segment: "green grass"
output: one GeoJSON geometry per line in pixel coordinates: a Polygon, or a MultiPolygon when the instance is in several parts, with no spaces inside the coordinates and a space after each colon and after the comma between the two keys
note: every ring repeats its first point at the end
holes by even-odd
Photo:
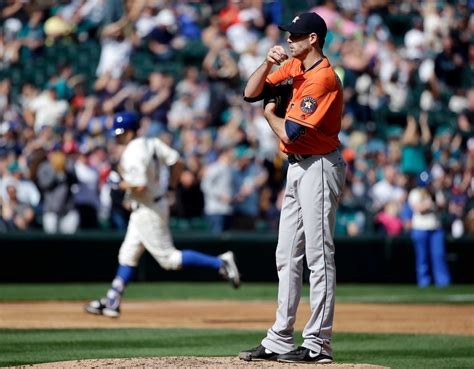
{"type": "MultiPolygon", "coordinates": [[[[79,359],[171,356],[236,356],[240,350],[252,347],[258,344],[266,332],[254,331],[207,330],[175,329],[90,329],[74,330],[0,330],[0,366],[29,364],[36,363],[79,359]]],[[[341,362],[378,364],[395,368],[425,368],[429,369],[454,368],[472,368],[474,360],[474,349],[472,337],[454,336],[445,337],[425,335],[377,334],[359,334],[337,333],[334,337],[333,345],[336,361],[341,362]]]]}
{"type": "MultiPolygon", "coordinates": [[[[277,285],[273,283],[244,283],[239,290],[234,290],[226,283],[180,283],[164,282],[162,283],[132,283],[126,291],[126,298],[132,300],[137,299],[146,300],[181,299],[205,299],[220,300],[224,299],[239,300],[276,300],[277,285]]],[[[457,285],[440,289],[432,287],[423,290],[411,285],[365,285],[339,284],[336,293],[337,302],[390,303],[439,303],[474,304],[474,285],[457,285]]],[[[37,301],[54,300],[86,300],[103,295],[110,285],[106,283],[92,283],[70,284],[59,283],[57,284],[0,284],[0,301],[22,301],[33,300],[37,301]]],[[[310,295],[306,284],[303,289],[302,297],[310,295]]]]}
{"type": "MultiPolygon", "coordinates": [[[[44,330],[0,329],[0,366],[33,364],[34,363],[81,359],[168,356],[234,356],[242,349],[253,347],[259,343],[265,331],[202,330],[184,329],[86,329],[44,330]]],[[[336,361],[341,362],[378,364],[396,368],[425,368],[429,369],[454,368],[474,368],[474,336],[452,336],[397,334],[365,334],[335,333],[333,343],[336,361]]],[[[474,285],[457,285],[442,289],[430,288],[422,289],[409,285],[363,285],[341,284],[337,286],[337,302],[389,303],[425,303],[474,304],[474,285]]],[[[130,300],[203,299],[276,300],[277,284],[247,283],[238,290],[232,290],[227,283],[134,283],[127,289],[126,298],[130,300]]],[[[0,301],[88,300],[103,295],[108,287],[109,283],[89,283],[65,284],[0,284],[0,301]]],[[[308,286],[304,285],[303,296],[308,296],[308,286]]]]}

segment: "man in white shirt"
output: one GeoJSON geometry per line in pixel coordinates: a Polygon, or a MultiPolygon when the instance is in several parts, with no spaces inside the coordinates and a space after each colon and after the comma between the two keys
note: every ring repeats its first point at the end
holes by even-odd
{"type": "Polygon", "coordinates": [[[32,99],[30,103],[26,106],[27,110],[25,114],[25,119],[33,126],[36,133],[39,133],[44,126],[49,126],[54,128],[60,124],[61,120],[66,114],[69,108],[68,102],[65,100],[58,100],[56,91],[53,85],[49,85],[46,90],[40,95],[32,99]]]}
{"type": "Polygon", "coordinates": [[[373,202],[374,211],[375,209],[377,211],[383,208],[383,206],[389,202],[396,202],[401,204],[405,196],[405,190],[401,187],[396,184],[396,179],[397,173],[395,169],[392,165],[387,165],[384,169],[384,178],[376,183],[375,184],[370,193],[370,196],[373,202]]]}
{"type": "Polygon", "coordinates": [[[102,32],[101,37],[101,53],[96,73],[98,77],[108,73],[114,78],[120,78],[125,67],[129,64],[131,53],[133,49],[134,42],[138,42],[138,38],[134,35],[126,37],[124,29],[128,24],[128,21],[125,17],[116,22],[108,25],[107,25],[102,32]]]}

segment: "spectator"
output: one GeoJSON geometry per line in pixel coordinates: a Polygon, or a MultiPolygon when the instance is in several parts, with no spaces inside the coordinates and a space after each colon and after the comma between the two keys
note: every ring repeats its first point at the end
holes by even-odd
{"type": "Polygon", "coordinates": [[[8,18],[3,25],[3,29],[0,33],[0,64],[2,67],[9,66],[18,62],[20,58],[20,54],[21,42],[18,37],[18,34],[22,26],[21,21],[15,18],[8,18]]]}
{"type": "MultiPolygon", "coordinates": [[[[75,130],[75,134],[78,142],[71,143],[73,146],[82,145],[81,147],[105,145],[104,135],[111,129],[112,119],[103,110],[103,106],[96,97],[88,97],[85,101],[84,108],[77,115],[75,130]]],[[[72,142],[75,138],[71,138],[72,142]]],[[[66,134],[65,137],[69,137],[66,134]]]]}
{"type": "Polygon", "coordinates": [[[44,14],[43,11],[38,9],[33,11],[27,23],[23,27],[18,35],[21,43],[25,48],[28,52],[25,58],[37,57],[41,54],[44,43],[43,24],[42,22],[44,14]]]}
{"type": "Polygon", "coordinates": [[[418,176],[417,187],[409,192],[408,202],[413,211],[413,215],[411,225],[411,235],[415,251],[417,283],[420,288],[429,286],[434,280],[434,284],[438,287],[444,287],[449,285],[451,279],[446,259],[444,233],[440,222],[437,205],[430,192],[429,185],[429,173],[423,172],[418,176]]]}
{"type": "Polygon", "coordinates": [[[168,121],[167,114],[171,106],[173,87],[173,78],[170,76],[165,76],[158,72],[152,72],[149,77],[149,83],[148,88],[141,100],[142,102],[140,106],[143,116],[147,118],[148,128],[145,133],[150,136],[154,136],[161,131],[167,130],[168,121]]]}
{"type": "Polygon", "coordinates": [[[7,226],[7,229],[14,230],[25,230],[29,228],[34,219],[34,212],[32,207],[25,203],[19,202],[17,195],[17,190],[14,184],[11,183],[6,185],[7,199],[2,201],[2,216],[3,222],[5,222],[7,226]]]}
{"type": "Polygon", "coordinates": [[[210,100],[212,101],[210,113],[213,118],[213,125],[221,125],[222,121],[221,115],[228,105],[227,101],[228,91],[235,87],[238,77],[239,72],[237,63],[234,56],[229,48],[226,36],[219,36],[213,43],[209,51],[203,61],[203,68],[208,77],[210,93],[210,100]]]}
{"type": "Polygon", "coordinates": [[[267,180],[268,174],[261,164],[256,160],[252,149],[242,146],[236,148],[235,156],[236,162],[233,171],[233,201],[234,205],[233,228],[243,230],[254,230],[256,225],[257,218],[260,212],[259,208],[260,200],[260,194],[262,187],[267,180]]]}
{"type": "Polygon", "coordinates": [[[377,214],[375,218],[375,222],[383,226],[383,233],[389,236],[396,236],[402,233],[403,229],[403,224],[401,219],[399,215],[400,213],[400,204],[397,202],[387,202],[382,211],[377,214]]]}
{"type": "Polygon", "coordinates": [[[155,56],[158,61],[165,61],[170,59],[173,57],[174,53],[173,41],[178,30],[176,26],[177,21],[172,11],[166,8],[161,10],[155,19],[156,25],[154,29],[148,34],[148,46],[150,50],[155,56]]]}
{"type": "Polygon", "coordinates": [[[229,229],[231,218],[233,211],[232,202],[233,198],[232,177],[232,169],[231,165],[233,157],[233,150],[230,148],[223,148],[220,153],[216,162],[209,165],[204,171],[201,183],[201,188],[204,195],[204,211],[210,225],[211,232],[217,234],[229,229]]]}
{"type": "Polygon", "coordinates": [[[138,43],[138,39],[133,34],[128,37],[126,36],[125,29],[129,24],[127,18],[121,18],[119,21],[109,24],[102,30],[101,36],[101,52],[96,74],[100,77],[109,72],[111,76],[118,79],[122,74],[125,68],[129,63],[132,50],[135,43],[138,43]]]}
{"type": "Polygon", "coordinates": [[[48,233],[74,233],[78,229],[80,221],[79,213],[74,207],[74,202],[71,190],[71,186],[76,182],[76,177],[74,172],[67,160],[66,155],[59,151],[54,151],[49,154],[48,159],[39,165],[37,175],[37,180],[44,200],[43,205],[43,217],[42,221],[44,231],[48,233]]]}
{"type": "Polygon", "coordinates": [[[168,127],[171,131],[178,130],[182,128],[191,128],[194,117],[195,111],[193,105],[193,96],[191,92],[183,92],[171,105],[170,111],[167,116],[168,122],[169,122],[168,127]]]}
{"type": "MultiPolygon", "coordinates": [[[[373,206],[376,211],[380,210],[386,205],[391,202],[401,204],[405,193],[404,189],[396,184],[397,174],[396,169],[391,165],[387,165],[384,169],[384,178],[376,183],[372,189],[371,194],[371,198],[373,202],[373,206]]],[[[390,214],[394,212],[389,211],[390,214]]]]}
{"type": "Polygon", "coordinates": [[[81,2],[74,15],[73,21],[77,24],[77,31],[79,34],[79,40],[85,40],[89,38],[97,37],[99,27],[105,22],[107,2],[99,0],[86,0],[81,2]]]}
{"type": "Polygon", "coordinates": [[[15,186],[15,196],[19,203],[25,204],[35,210],[39,206],[40,200],[40,194],[37,187],[35,185],[31,180],[27,179],[24,173],[25,169],[21,167],[18,161],[15,161],[8,166],[9,175],[4,175],[0,183],[2,183],[2,196],[4,201],[7,202],[8,198],[7,186],[15,186]]]}
{"type": "Polygon", "coordinates": [[[194,172],[186,168],[181,175],[176,191],[176,203],[174,207],[174,213],[177,217],[190,220],[202,217],[204,213],[204,196],[200,186],[199,179],[195,172],[194,172]]]}
{"type": "Polygon", "coordinates": [[[74,198],[74,207],[78,210],[80,221],[80,229],[91,229],[98,228],[98,211],[100,202],[99,197],[98,185],[99,181],[99,174],[96,168],[92,167],[89,161],[89,159],[91,152],[89,148],[83,146],[80,148],[79,153],[75,161],[74,170],[77,180],[72,189],[74,198]]]}
{"type": "Polygon", "coordinates": [[[189,93],[192,95],[193,104],[192,102],[193,107],[196,112],[203,112],[208,111],[210,104],[210,99],[208,87],[206,83],[202,79],[199,73],[198,68],[194,66],[190,66],[185,69],[183,79],[179,81],[176,85],[175,93],[178,98],[184,94],[189,93]]]}
{"type": "Polygon", "coordinates": [[[248,50],[248,45],[253,45],[257,43],[258,39],[258,35],[254,27],[254,22],[261,16],[255,8],[248,8],[240,11],[238,16],[239,22],[232,25],[227,29],[226,33],[229,43],[233,50],[239,54],[243,53],[248,50]]]}
{"type": "Polygon", "coordinates": [[[177,13],[179,26],[179,34],[187,40],[198,40],[201,38],[200,19],[198,10],[190,4],[180,4],[177,9],[177,13]]]}
{"type": "Polygon", "coordinates": [[[65,116],[69,108],[67,100],[59,100],[57,97],[57,91],[53,84],[48,84],[46,91],[31,100],[31,102],[27,105],[25,113],[25,119],[28,125],[34,128],[35,132],[39,133],[43,127],[48,126],[53,128],[58,127],[65,116]]]}
{"type": "Polygon", "coordinates": [[[247,45],[246,51],[242,53],[238,63],[239,68],[240,72],[240,77],[243,79],[248,79],[252,73],[258,66],[261,62],[262,58],[257,52],[257,43],[252,43],[247,45]]]}
{"type": "Polygon", "coordinates": [[[404,43],[406,50],[406,54],[408,58],[413,59],[421,59],[424,55],[427,44],[426,35],[423,31],[423,20],[417,16],[413,21],[413,28],[406,33],[404,37],[404,43]]]}
{"type": "Polygon", "coordinates": [[[146,37],[151,33],[154,28],[156,24],[156,17],[158,13],[159,9],[156,5],[149,2],[147,2],[144,7],[141,13],[135,23],[135,26],[137,30],[137,35],[142,39],[146,37]]]}
{"type": "Polygon", "coordinates": [[[462,72],[464,61],[462,55],[457,49],[455,42],[451,36],[444,36],[442,43],[442,51],[436,56],[435,63],[435,73],[438,79],[447,86],[453,88],[462,87],[462,72]]]}
{"type": "Polygon", "coordinates": [[[219,30],[222,32],[226,32],[227,29],[234,24],[237,24],[239,21],[239,11],[244,7],[243,1],[239,0],[235,1],[236,0],[227,0],[227,5],[221,9],[218,14],[218,18],[219,30]]]}
{"type": "Polygon", "coordinates": [[[428,145],[431,139],[431,133],[427,123],[427,114],[422,114],[420,117],[418,126],[416,119],[410,114],[407,118],[407,124],[402,139],[402,144],[401,171],[407,174],[417,175],[426,170],[427,166],[425,155],[428,145]]]}

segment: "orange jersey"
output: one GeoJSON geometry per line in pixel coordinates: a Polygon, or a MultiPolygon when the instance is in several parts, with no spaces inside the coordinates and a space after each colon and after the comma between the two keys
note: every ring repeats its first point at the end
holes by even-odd
{"type": "Polygon", "coordinates": [[[285,153],[308,154],[322,154],[330,152],[339,147],[340,143],[338,137],[341,127],[343,104],[343,93],[342,84],[326,58],[322,59],[320,63],[304,72],[302,68],[302,63],[297,59],[293,58],[267,77],[266,82],[274,85],[289,78],[293,79],[293,97],[287,108],[285,119],[297,123],[306,127],[305,133],[289,144],[280,143],[280,149],[285,153]]]}

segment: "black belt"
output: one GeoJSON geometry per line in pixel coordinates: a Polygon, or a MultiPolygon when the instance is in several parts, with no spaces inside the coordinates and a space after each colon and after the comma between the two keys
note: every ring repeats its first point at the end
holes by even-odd
{"type": "Polygon", "coordinates": [[[288,162],[291,164],[297,163],[302,161],[310,157],[316,155],[320,155],[320,156],[330,154],[338,150],[336,149],[329,152],[321,154],[299,154],[291,153],[287,155],[288,162]]]}
{"type": "Polygon", "coordinates": [[[310,157],[314,155],[312,154],[288,154],[288,162],[291,164],[297,163],[310,157]]]}

